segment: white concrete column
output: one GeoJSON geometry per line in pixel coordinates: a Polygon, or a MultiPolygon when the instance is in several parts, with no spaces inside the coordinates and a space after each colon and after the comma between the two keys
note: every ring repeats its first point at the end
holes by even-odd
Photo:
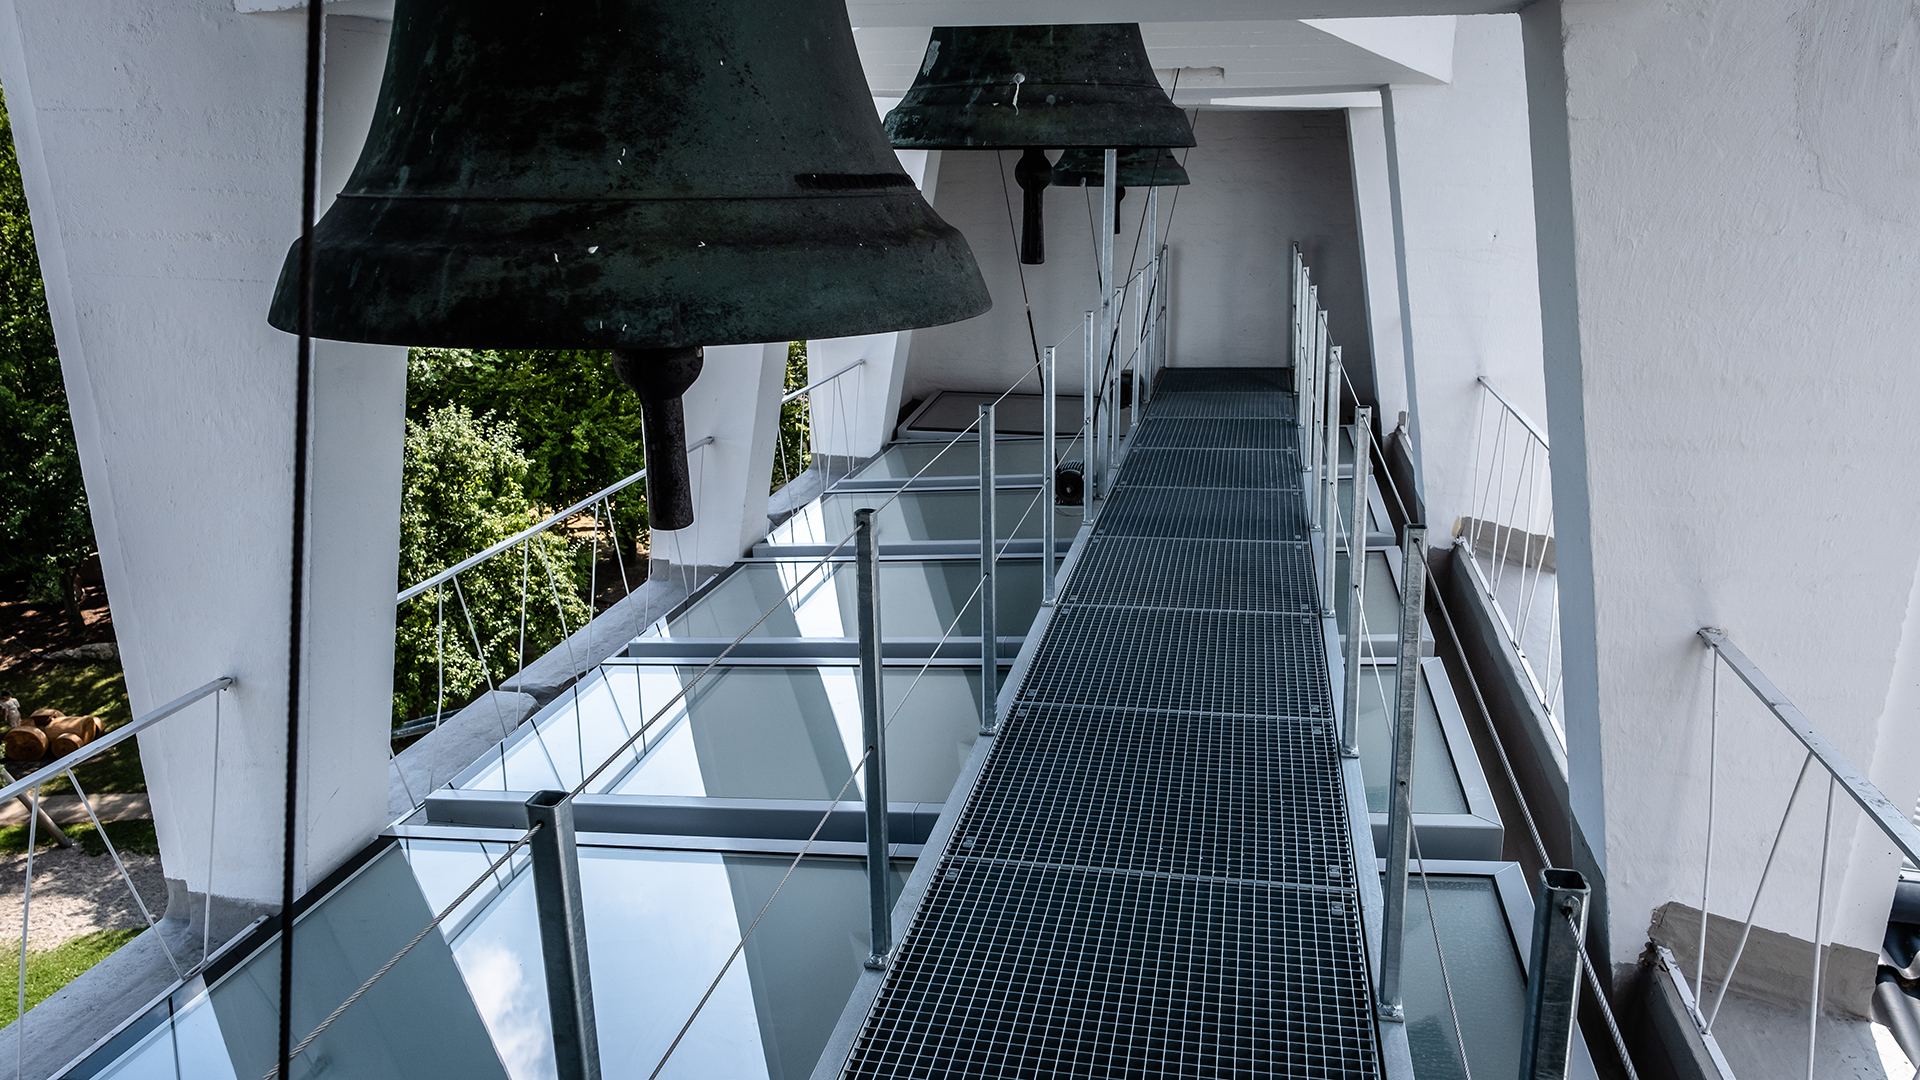
{"type": "Polygon", "coordinates": [[[1361,246],[1364,292],[1373,351],[1372,363],[1377,402],[1376,415],[1383,433],[1393,430],[1401,413],[1409,410],[1407,355],[1402,342],[1400,267],[1388,174],[1387,145],[1382,107],[1347,109],[1350,150],[1354,183],[1355,213],[1361,246]]]}
{"type": "Polygon", "coordinates": [[[695,518],[689,529],[653,532],[651,554],[656,566],[663,561],[679,568],[727,566],[766,535],[768,498],[789,342],[706,347],[702,373],[682,398],[689,445],[711,436],[716,441],[692,452],[689,459],[695,518]]]}
{"type": "Polygon", "coordinates": [[[1401,329],[1410,354],[1421,491],[1431,528],[1449,534],[1459,518],[1474,514],[1475,420],[1483,393],[1476,379],[1484,375],[1536,423],[1546,425],[1527,101],[1519,19],[1511,15],[1457,17],[1452,82],[1443,85],[1392,87],[1388,94],[1404,228],[1404,278],[1411,318],[1401,329]]]}
{"type": "MultiPolygon", "coordinates": [[[[61,2],[57,0],[0,0],[0,80],[5,86],[133,707],[137,714],[220,674],[238,680],[223,704],[221,754],[212,755],[210,706],[140,737],[164,865],[177,893],[203,890],[211,867],[214,893],[245,911],[278,903],[285,735],[295,341],[264,321],[284,254],[298,232],[304,22],[296,15],[240,15],[229,0],[61,2]],[[219,766],[219,831],[209,854],[209,796],[219,766]]],[[[316,349],[306,683],[309,688],[296,876],[303,889],[372,837],[383,821],[404,369],[398,349],[324,345],[316,349]]]]}
{"type": "MultiPolygon", "coordinates": [[[[1920,150],[1910,91],[1920,77],[1911,7],[1864,1],[1543,2],[1526,9],[1549,420],[1552,425],[1573,806],[1608,878],[1612,959],[1629,963],[1643,945],[1650,910],[1670,900],[1697,905],[1704,852],[1710,669],[1694,629],[1720,625],[1897,805],[1911,806],[1920,785],[1913,761],[1915,678],[1909,641],[1920,552],[1920,504],[1907,494],[1920,434],[1906,414],[1920,394],[1920,209],[1912,197],[1920,150]]],[[[1802,754],[1789,736],[1723,675],[1714,913],[1742,917],[1802,754]]],[[[1859,949],[1878,949],[1897,862],[1840,803],[1828,901],[1843,881],[1847,900],[1821,937],[1859,949]]],[[[1790,826],[1759,925],[1806,939],[1816,899],[1822,781],[1790,826]]]]}

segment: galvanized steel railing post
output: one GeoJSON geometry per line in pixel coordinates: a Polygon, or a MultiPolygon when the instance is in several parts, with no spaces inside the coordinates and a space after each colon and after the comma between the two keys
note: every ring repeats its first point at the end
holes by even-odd
{"type": "Polygon", "coordinates": [[[1099,348],[1097,352],[1103,406],[1107,414],[1106,437],[1101,440],[1096,489],[1102,498],[1107,494],[1111,461],[1107,448],[1118,425],[1117,401],[1111,399],[1108,393],[1114,382],[1114,374],[1111,370],[1117,321],[1114,316],[1113,222],[1116,214],[1117,150],[1106,150],[1104,155],[1103,202],[1099,266],[1101,295],[1099,348]]]}
{"type": "Polygon", "coordinates": [[[1574,870],[1543,868],[1535,901],[1521,1061],[1520,1080],[1566,1080],[1576,1019],[1589,889],[1582,876],[1574,870]]]}
{"type": "Polygon", "coordinates": [[[1426,526],[1409,523],[1403,543],[1402,602],[1397,670],[1394,735],[1387,849],[1379,1004],[1382,1019],[1404,1021],[1401,984],[1411,835],[1411,787],[1414,765],[1417,696],[1426,564],[1426,526]]]}
{"type": "Polygon", "coordinates": [[[1349,559],[1349,612],[1345,648],[1343,708],[1342,757],[1358,758],[1360,667],[1364,645],[1362,622],[1364,607],[1369,512],[1371,407],[1361,406],[1356,409],[1355,428],[1355,461],[1347,547],[1349,559]]]}
{"type": "Polygon", "coordinates": [[[570,793],[563,791],[541,791],[526,802],[529,827],[535,829],[528,843],[548,997],[557,1077],[561,1080],[599,1080],[601,1071],[591,987],[582,892],[570,793]]]}
{"type": "Polygon", "coordinates": [[[1340,429],[1339,418],[1341,350],[1337,346],[1330,349],[1326,368],[1325,413],[1323,429],[1321,507],[1320,515],[1324,532],[1326,574],[1323,579],[1322,607],[1324,614],[1333,615],[1336,603],[1333,576],[1337,547],[1338,523],[1337,496],[1340,453],[1340,429]]]}
{"type": "Polygon", "coordinates": [[[1096,412],[1097,397],[1095,363],[1095,313],[1090,310],[1083,313],[1083,424],[1081,434],[1081,453],[1083,480],[1082,513],[1097,493],[1098,478],[1096,473],[1094,447],[1097,440],[1098,422],[1096,412]]]}
{"type": "Polygon", "coordinates": [[[864,787],[870,905],[871,952],[864,964],[870,969],[884,970],[891,947],[891,905],[889,874],[881,634],[879,598],[877,583],[877,551],[873,534],[873,509],[863,508],[855,511],[855,545],[857,580],[857,615],[860,693],[863,734],[864,787]]]}
{"type": "MultiPolygon", "coordinates": [[[[1150,186],[1147,198],[1147,248],[1150,256],[1147,267],[1149,287],[1145,291],[1142,305],[1147,328],[1146,342],[1142,354],[1147,376],[1141,389],[1150,397],[1155,367],[1158,357],[1159,338],[1158,315],[1160,304],[1160,271],[1158,225],[1158,186],[1150,186]]],[[[1136,416],[1143,411],[1146,403],[1137,392],[1135,404],[1136,416]]]]}
{"type": "Polygon", "coordinates": [[[1055,380],[1056,346],[1047,346],[1044,351],[1042,370],[1043,450],[1043,486],[1042,499],[1044,506],[1042,526],[1042,605],[1053,605],[1056,593],[1055,569],[1057,470],[1056,448],[1057,430],[1055,380]]]}
{"type": "Polygon", "coordinates": [[[980,734],[993,735],[996,727],[997,683],[997,621],[995,577],[994,573],[997,551],[995,500],[995,410],[992,404],[980,405],[979,422],[980,452],[979,460],[981,552],[980,625],[982,688],[980,734]]]}

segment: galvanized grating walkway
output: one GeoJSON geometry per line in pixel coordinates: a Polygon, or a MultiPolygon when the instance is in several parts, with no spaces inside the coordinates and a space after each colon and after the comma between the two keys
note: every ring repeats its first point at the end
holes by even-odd
{"type": "Polygon", "coordinates": [[[1283,371],[1178,368],[1164,373],[1121,475],[1057,609],[848,1063],[849,1077],[1022,1076],[1377,1077],[1378,1065],[1348,829],[1298,473],[1297,440],[1283,371]]]}

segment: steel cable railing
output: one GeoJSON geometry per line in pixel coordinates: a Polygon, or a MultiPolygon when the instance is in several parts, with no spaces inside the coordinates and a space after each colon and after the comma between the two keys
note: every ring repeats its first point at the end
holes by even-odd
{"type": "MultiPolygon", "coordinates": [[[[0,787],[0,804],[24,796],[29,807],[16,992],[16,1075],[23,1075],[24,1055],[28,1029],[27,976],[29,967],[35,854],[40,840],[39,825],[44,814],[40,796],[43,785],[66,777],[129,893],[147,931],[152,932],[176,978],[183,978],[194,969],[185,969],[158,928],[159,922],[140,892],[87,791],[80,784],[75,770],[210,696],[214,699],[213,752],[209,758],[214,764],[214,796],[216,800],[219,756],[217,750],[220,727],[219,696],[234,684],[234,678],[223,677],[204,684],[57,759],[51,766],[0,787]]],[[[207,871],[202,954],[198,966],[204,966],[211,949],[211,913],[216,803],[209,805],[207,871]]]]}

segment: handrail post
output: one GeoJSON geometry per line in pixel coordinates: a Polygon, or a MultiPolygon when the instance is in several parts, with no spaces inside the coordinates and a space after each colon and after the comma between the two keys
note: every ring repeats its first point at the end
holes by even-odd
{"type": "Polygon", "coordinates": [[[855,540],[857,571],[857,615],[861,714],[863,730],[864,790],[870,906],[870,953],[864,964],[869,969],[884,971],[891,948],[891,906],[886,783],[880,611],[877,581],[877,552],[873,534],[873,508],[862,508],[855,511],[855,540]]]}
{"type": "Polygon", "coordinates": [[[1158,322],[1160,279],[1158,227],[1158,186],[1149,186],[1147,200],[1147,247],[1149,254],[1147,269],[1149,287],[1144,290],[1142,308],[1146,326],[1145,346],[1142,351],[1142,361],[1146,366],[1145,385],[1137,389],[1135,402],[1136,416],[1144,411],[1145,403],[1140,390],[1151,395],[1155,364],[1158,356],[1159,333],[1158,322]]]}
{"type": "Polygon", "coordinates": [[[1042,366],[1043,456],[1043,499],[1045,510],[1042,523],[1042,604],[1049,607],[1054,603],[1057,584],[1054,577],[1056,533],[1057,458],[1056,453],[1057,428],[1055,378],[1056,346],[1045,347],[1042,366]]]}
{"type": "Polygon", "coordinates": [[[1106,399],[1113,382],[1110,361],[1114,354],[1115,322],[1114,314],[1113,223],[1116,214],[1117,150],[1104,150],[1103,196],[1100,235],[1099,281],[1101,293],[1101,312],[1098,360],[1104,407],[1107,413],[1106,438],[1102,440],[1095,491],[1103,498],[1108,494],[1110,461],[1108,446],[1118,428],[1117,401],[1106,399]]]}
{"type": "Polygon", "coordinates": [[[1081,455],[1084,486],[1082,508],[1089,506],[1098,493],[1098,479],[1094,446],[1097,440],[1098,421],[1096,413],[1095,364],[1095,314],[1091,309],[1083,313],[1083,424],[1081,434],[1081,455]]]}
{"type": "Polygon", "coordinates": [[[1411,788],[1414,764],[1417,699],[1426,562],[1426,527],[1421,524],[1407,525],[1403,545],[1402,606],[1397,669],[1394,738],[1384,893],[1384,925],[1382,938],[1379,1013],[1383,1020],[1403,1022],[1402,974],[1411,834],[1411,788]]]}
{"type": "Polygon", "coordinates": [[[1337,346],[1330,348],[1326,370],[1327,380],[1322,455],[1321,517],[1324,533],[1325,573],[1322,592],[1322,609],[1325,614],[1333,615],[1336,603],[1333,578],[1333,570],[1337,546],[1338,522],[1337,498],[1340,451],[1340,427],[1339,420],[1341,348],[1337,346]]]}
{"type": "Polygon", "coordinates": [[[982,684],[980,735],[989,736],[995,734],[997,714],[997,621],[995,577],[994,573],[997,548],[994,486],[996,477],[995,444],[995,407],[991,404],[982,404],[979,413],[980,453],[979,457],[981,554],[980,635],[982,684]]]}
{"type": "Polygon", "coordinates": [[[1589,890],[1584,878],[1576,870],[1547,868],[1542,870],[1535,900],[1521,1060],[1521,1080],[1564,1080],[1568,1075],[1576,1019],[1589,890]]]}
{"type": "Polygon", "coordinates": [[[540,791],[525,803],[531,835],[529,848],[550,1013],[557,1078],[561,1080],[599,1080],[601,1070],[590,977],[582,889],[575,837],[572,796],[566,791],[540,791]]]}
{"type": "Polygon", "coordinates": [[[1366,565],[1368,557],[1368,513],[1370,470],[1371,407],[1361,406],[1356,409],[1354,478],[1347,549],[1349,557],[1350,595],[1344,670],[1342,757],[1358,758],[1360,667],[1363,654],[1362,615],[1364,610],[1366,565]]]}

